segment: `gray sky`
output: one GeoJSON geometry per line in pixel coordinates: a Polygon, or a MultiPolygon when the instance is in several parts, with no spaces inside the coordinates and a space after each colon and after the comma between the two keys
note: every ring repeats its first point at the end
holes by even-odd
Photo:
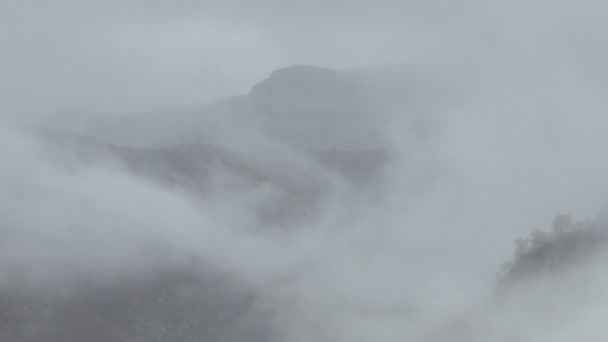
{"type": "Polygon", "coordinates": [[[355,12],[347,15],[339,4],[323,3],[289,6],[277,1],[256,2],[254,7],[251,2],[176,1],[73,1],[63,0],[55,2],[3,0],[0,4],[0,42],[2,51],[1,82],[3,112],[11,111],[22,114],[59,110],[131,111],[200,104],[216,98],[243,93],[274,69],[296,63],[305,63],[335,66],[354,66],[397,61],[405,57],[404,42],[411,41],[410,34],[390,11],[382,13],[394,16],[378,26],[380,13],[355,12]]]}
{"type": "MultiPolygon", "coordinates": [[[[16,236],[13,247],[2,251],[37,266],[49,260],[58,264],[77,259],[88,267],[70,227],[86,227],[84,247],[110,271],[133,266],[124,260],[139,262],[133,246],[146,246],[140,235],[163,238],[183,250],[197,252],[230,269],[274,295],[281,286],[277,301],[287,308],[286,324],[304,322],[305,334],[324,322],[331,327],[327,340],[350,341],[366,332],[369,341],[393,328],[393,340],[401,342],[415,324],[407,311],[387,320],[383,313],[414,303],[431,307],[434,301],[448,313],[453,304],[490,291],[493,272],[511,251],[511,240],[536,228],[546,228],[554,215],[571,212],[578,220],[593,216],[606,205],[608,163],[605,159],[607,117],[608,47],[605,42],[607,1],[490,0],[258,1],[129,0],[0,0],[0,119],[28,119],[67,109],[96,113],[119,113],[195,107],[222,97],[244,93],[276,69],[298,63],[343,68],[411,62],[429,83],[447,83],[428,98],[437,139],[422,149],[412,143],[406,115],[390,117],[391,146],[408,157],[388,175],[390,194],[380,202],[353,199],[353,191],[332,173],[318,172],[318,165],[273,140],[251,144],[247,161],[329,186],[330,196],[314,228],[284,236],[232,233],[229,228],[253,221],[256,205],[280,198],[281,189],[244,185],[218,171],[217,195],[200,207],[184,194],[148,181],[110,163],[71,169],[73,160],[30,141],[29,135],[0,126],[0,157],[7,167],[0,168],[0,209],[16,236]],[[31,255],[41,241],[30,238],[49,234],[75,248],[64,250],[51,246],[47,254],[31,255]],[[415,192],[419,175],[433,177],[430,187],[415,192]],[[265,144],[278,148],[294,161],[264,151],[265,144]],[[285,274],[293,275],[293,283],[284,287],[285,274]],[[115,245],[117,231],[126,237],[115,245]],[[337,315],[338,321],[318,322],[337,315]],[[141,211],[138,203],[151,210],[141,211]]],[[[251,135],[249,125],[229,133],[251,135]]],[[[436,327],[424,317],[422,327],[436,327]]]]}
{"type": "MultiPolygon", "coordinates": [[[[243,93],[274,69],[298,63],[335,67],[350,67],[400,63],[415,59],[439,59],[442,63],[462,59],[494,59],[506,69],[524,67],[529,57],[557,59],[581,69],[580,73],[602,85],[606,70],[601,64],[606,51],[599,33],[604,27],[601,14],[606,5],[599,1],[589,1],[583,6],[571,1],[517,1],[506,3],[500,1],[390,0],[368,1],[283,1],[273,0],[251,1],[147,1],[1,0],[0,5],[0,66],[3,115],[19,116],[66,110],[105,112],[143,111],[162,108],[195,106],[221,97],[243,93]]],[[[475,61],[460,67],[474,67],[475,61]]]]}

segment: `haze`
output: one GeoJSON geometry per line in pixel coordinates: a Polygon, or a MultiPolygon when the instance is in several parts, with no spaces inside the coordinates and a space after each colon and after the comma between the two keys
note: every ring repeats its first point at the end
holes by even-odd
{"type": "Polygon", "coordinates": [[[603,156],[607,141],[608,47],[604,41],[606,5],[599,1],[374,1],[143,1],[0,0],[0,339],[4,341],[521,341],[605,341],[608,335],[602,319],[608,312],[606,281],[608,162],[603,156]]]}

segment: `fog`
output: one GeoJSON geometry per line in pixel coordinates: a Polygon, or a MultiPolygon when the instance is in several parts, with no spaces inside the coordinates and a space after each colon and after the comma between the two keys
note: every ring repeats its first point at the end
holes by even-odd
{"type": "Polygon", "coordinates": [[[608,138],[605,133],[608,46],[603,42],[605,5],[601,2],[545,1],[312,1],[301,3],[269,0],[257,1],[24,1],[0,0],[0,340],[13,341],[538,341],[606,340],[608,332],[601,322],[608,309],[606,266],[606,209],[608,161],[602,157],[608,138]]]}

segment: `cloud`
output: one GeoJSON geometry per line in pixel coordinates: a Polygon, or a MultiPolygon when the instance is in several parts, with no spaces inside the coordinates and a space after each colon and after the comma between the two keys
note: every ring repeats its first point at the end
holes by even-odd
{"type": "MultiPolygon", "coordinates": [[[[608,164],[603,160],[606,122],[603,2],[591,2],[584,6],[565,1],[500,2],[396,1],[311,1],[307,2],[263,1],[156,1],[56,2],[8,0],[0,4],[0,89],[3,130],[0,135],[0,221],[2,286],[66,286],[74,273],[100,277],[185,263],[192,258],[203,260],[200,272],[219,268],[256,293],[254,316],[272,321],[281,338],[339,341],[366,340],[437,340],[452,339],[494,341],[515,338],[534,340],[569,339],[584,331],[590,339],[605,335],[597,318],[602,316],[606,299],[601,287],[593,288],[591,301],[584,289],[604,282],[601,259],[576,274],[539,282],[502,308],[490,299],[496,266],[510,253],[512,240],[548,223],[555,214],[569,212],[578,217],[591,217],[605,205],[608,164]],[[107,156],[89,163],[6,122],[68,109],[96,112],[137,112],[176,107],[198,107],[213,99],[245,93],[274,69],[299,62],[341,68],[406,61],[409,91],[387,116],[374,116],[386,130],[386,147],[397,153],[372,190],[360,190],[342,175],[303,151],[268,137],[249,121],[232,118],[209,128],[216,144],[238,141],[237,153],[254,177],[244,176],[217,162],[210,170],[210,195],[198,197],[184,185],[173,186],[133,170],[119,157],[107,156]],[[260,212],[265,208],[284,206],[293,182],[295,190],[319,191],[318,210],[303,211],[304,220],[284,221],[269,230],[260,212]],[[536,299],[548,286],[565,301],[553,306],[553,297],[536,299]],[[571,284],[582,291],[567,296],[571,284]]],[[[184,125],[177,114],[153,129],[179,136],[184,125]]],[[[144,125],[136,124],[129,137],[147,134],[144,125]]]]}

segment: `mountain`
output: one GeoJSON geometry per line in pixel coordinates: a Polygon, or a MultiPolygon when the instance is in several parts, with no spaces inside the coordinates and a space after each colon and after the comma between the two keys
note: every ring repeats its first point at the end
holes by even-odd
{"type": "Polygon", "coordinates": [[[314,216],[331,191],[331,184],[338,182],[359,192],[379,190],[383,171],[391,162],[394,153],[382,134],[388,121],[390,100],[403,101],[405,97],[399,92],[406,80],[405,75],[376,70],[338,70],[301,65],[275,70],[268,78],[253,86],[249,94],[226,99],[195,110],[119,116],[81,117],[75,114],[66,115],[45,131],[44,137],[85,163],[117,161],[133,172],[177,189],[192,193],[198,197],[211,199],[218,194],[217,182],[232,182],[235,195],[266,186],[278,194],[275,199],[257,205],[265,223],[314,216]],[[390,96],[386,88],[396,92],[390,96]]]}
{"type": "MultiPolygon", "coordinates": [[[[253,86],[249,94],[229,98],[195,109],[153,113],[114,115],[88,115],[74,112],[55,116],[49,123],[55,128],[97,137],[102,140],[125,145],[147,146],[151,145],[162,146],[219,139],[228,144],[240,145],[247,144],[247,136],[253,132],[298,148],[337,149],[369,149],[385,147],[387,143],[382,133],[397,107],[403,109],[405,101],[414,108],[417,101],[414,90],[416,81],[406,68],[337,70],[304,65],[296,65],[274,71],[268,78],[253,86]]],[[[416,117],[418,110],[410,113],[399,113],[400,116],[416,117]]]]}
{"type": "MultiPolygon", "coordinates": [[[[396,105],[410,99],[404,95],[406,78],[399,76],[391,80],[376,70],[338,70],[298,65],[274,71],[268,78],[253,86],[249,94],[226,99],[197,109],[132,115],[88,116],[72,113],[56,119],[39,133],[46,155],[69,170],[114,168],[174,191],[185,193],[199,205],[208,206],[218,203],[246,208],[248,213],[242,227],[232,229],[272,231],[299,228],[304,229],[322,218],[323,208],[340,196],[349,196],[342,205],[364,206],[382,191],[384,170],[393,162],[394,153],[382,134],[396,105]]],[[[264,311],[260,319],[251,315],[256,309],[256,291],[238,280],[225,276],[199,259],[175,265],[157,265],[152,270],[115,275],[100,279],[76,272],[68,288],[49,291],[15,286],[0,292],[0,339],[10,341],[101,341],[116,342],[139,341],[180,341],[205,340],[222,342],[239,341],[268,341],[273,332],[270,322],[273,312],[264,311]]]]}

